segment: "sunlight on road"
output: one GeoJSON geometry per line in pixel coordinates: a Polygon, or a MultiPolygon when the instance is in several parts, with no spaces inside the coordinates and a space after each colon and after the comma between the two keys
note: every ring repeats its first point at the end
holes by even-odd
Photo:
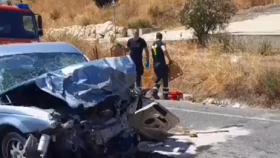
{"type": "MultiPolygon", "coordinates": [[[[239,136],[243,136],[248,135],[252,132],[243,128],[236,127],[232,127],[230,128],[223,128],[222,130],[226,130],[229,132],[213,133],[208,133],[198,134],[198,138],[192,138],[188,136],[175,136],[171,137],[161,144],[150,144],[146,145],[146,147],[142,146],[141,149],[143,151],[151,151],[162,154],[171,156],[175,156],[181,155],[179,156],[188,155],[194,155],[200,152],[200,148],[209,147],[215,146],[215,148],[218,148],[220,144],[218,143],[224,143],[235,138],[239,136]]],[[[210,128],[209,131],[217,130],[221,130],[222,129],[216,129],[210,128]]],[[[201,131],[203,132],[207,132],[208,130],[207,131],[201,131]]]]}

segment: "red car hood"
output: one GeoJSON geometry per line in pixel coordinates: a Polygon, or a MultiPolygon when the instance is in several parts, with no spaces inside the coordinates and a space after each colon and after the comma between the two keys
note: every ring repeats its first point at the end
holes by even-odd
{"type": "Polygon", "coordinates": [[[33,40],[29,39],[19,39],[5,38],[0,38],[0,44],[4,44],[15,43],[26,43],[39,42],[39,40],[37,40],[31,39],[33,40]]]}

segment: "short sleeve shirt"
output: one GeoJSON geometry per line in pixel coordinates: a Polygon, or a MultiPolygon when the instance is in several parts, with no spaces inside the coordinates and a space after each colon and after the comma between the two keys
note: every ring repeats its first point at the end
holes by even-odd
{"type": "Polygon", "coordinates": [[[157,41],[153,43],[152,50],[151,50],[154,63],[155,64],[166,65],[165,57],[164,52],[165,50],[166,52],[166,47],[165,43],[164,43],[161,41],[157,41]]]}
{"type": "Polygon", "coordinates": [[[142,38],[138,37],[140,38],[137,40],[132,39],[134,38],[129,39],[127,43],[127,47],[128,47],[130,51],[130,55],[132,59],[135,63],[136,64],[142,64],[143,52],[144,48],[148,47],[147,46],[147,45],[146,41],[142,38]]]}

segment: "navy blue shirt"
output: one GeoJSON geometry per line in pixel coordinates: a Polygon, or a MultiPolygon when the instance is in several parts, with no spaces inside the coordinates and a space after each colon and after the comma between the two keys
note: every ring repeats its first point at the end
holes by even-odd
{"type": "Polygon", "coordinates": [[[166,45],[164,44],[166,43],[164,43],[161,41],[157,41],[153,43],[152,48],[151,50],[154,63],[154,65],[166,65],[165,56],[163,51],[161,47],[166,45]]]}
{"type": "Polygon", "coordinates": [[[130,55],[135,64],[141,64],[142,66],[143,51],[146,46],[147,48],[147,44],[146,42],[143,38],[139,37],[138,40],[134,40],[133,38],[130,38],[127,43],[127,47],[128,47],[130,51],[130,55]]]}

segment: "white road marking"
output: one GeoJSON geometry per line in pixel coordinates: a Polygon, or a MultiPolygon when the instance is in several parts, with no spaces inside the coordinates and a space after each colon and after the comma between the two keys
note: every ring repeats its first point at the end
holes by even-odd
{"type": "Polygon", "coordinates": [[[239,118],[252,120],[263,121],[271,122],[280,123],[280,120],[270,119],[256,117],[252,117],[239,115],[225,114],[214,112],[209,112],[199,111],[187,109],[177,108],[170,107],[166,107],[167,109],[179,111],[194,113],[202,114],[211,115],[226,117],[230,117],[239,118]]]}

